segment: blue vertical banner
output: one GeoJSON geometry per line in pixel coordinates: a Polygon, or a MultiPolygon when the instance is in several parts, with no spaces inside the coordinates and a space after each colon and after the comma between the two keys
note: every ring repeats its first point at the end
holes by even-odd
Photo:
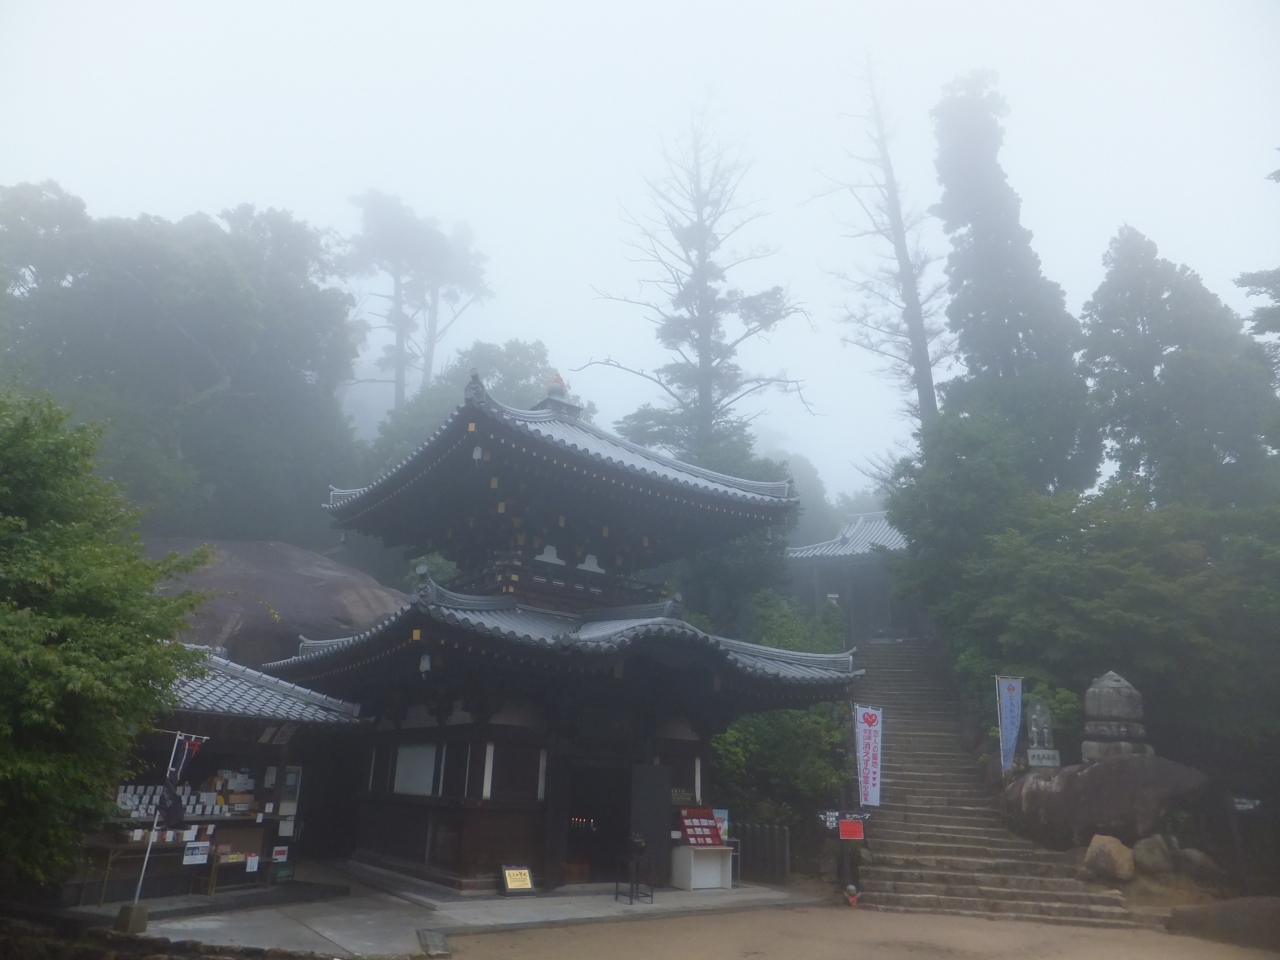
{"type": "Polygon", "coordinates": [[[1007,771],[1012,769],[1021,724],[1022,704],[1022,678],[995,676],[997,686],[1002,770],[1007,771]]]}

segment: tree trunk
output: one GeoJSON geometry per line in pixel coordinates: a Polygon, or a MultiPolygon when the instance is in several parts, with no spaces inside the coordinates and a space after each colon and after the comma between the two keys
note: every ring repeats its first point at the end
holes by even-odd
{"type": "Polygon", "coordinates": [[[440,295],[440,290],[438,286],[433,286],[430,291],[425,318],[425,331],[423,345],[423,364],[421,388],[425,390],[430,385],[433,374],[435,350],[439,336],[437,332],[440,295]]]}
{"type": "Polygon", "coordinates": [[[390,315],[391,323],[395,332],[394,375],[394,391],[393,408],[400,411],[405,405],[407,360],[407,324],[403,309],[403,296],[402,281],[400,275],[394,275],[393,280],[393,291],[390,315]]]}
{"type": "Polygon", "coordinates": [[[937,405],[927,333],[925,327],[919,285],[919,272],[911,257],[898,187],[893,170],[883,116],[874,85],[868,81],[875,126],[875,139],[884,180],[884,204],[898,268],[898,285],[903,301],[903,319],[910,340],[912,376],[916,388],[920,420],[925,424],[937,416],[937,405]]]}

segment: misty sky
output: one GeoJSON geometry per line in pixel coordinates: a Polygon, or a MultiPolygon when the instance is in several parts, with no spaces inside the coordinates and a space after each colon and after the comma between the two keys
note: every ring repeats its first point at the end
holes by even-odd
{"type": "MultiPolygon", "coordinates": [[[[896,126],[895,160],[913,203],[922,208],[937,199],[929,111],[947,80],[977,67],[995,70],[1011,107],[1002,159],[1045,267],[1077,312],[1099,281],[1106,242],[1125,221],[1154,238],[1164,256],[1190,265],[1237,310],[1251,307],[1229,280],[1241,272],[1280,264],[1280,187],[1263,178],[1280,164],[1280,3],[1249,3],[623,3],[71,3],[0,0],[0,183],[52,179],[85,199],[93,216],[215,212],[242,202],[287,208],[316,225],[351,233],[358,223],[348,197],[371,187],[399,194],[421,213],[470,223],[497,295],[445,342],[446,351],[475,339],[542,338],[576,392],[597,402],[604,425],[657,396],[648,385],[609,370],[570,370],[609,354],[639,365],[662,362],[651,332],[635,309],[598,299],[595,289],[632,296],[640,268],[629,262],[620,208],[645,212],[644,179],[661,170],[660,147],[700,109],[755,162],[744,188],[768,213],[743,242],[777,247],[777,255],[743,270],[736,281],[748,290],[783,283],[810,313],[744,354],[745,367],[804,378],[814,416],[789,397],[768,396],[756,425],[766,445],[803,453],[817,464],[832,493],[866,485],[859,468],[909,436],[899,394],[865,353],[840,345],[842,291],[829,272],[872,263],[868,251],[840,236],[852,209],[841,199],[815,199],[830,177],[855,175],[843,151],[860,146],[858,64],[870,52],[896,126]]],[[[380,401],[364,387],[363,414],[380,401]]]]}

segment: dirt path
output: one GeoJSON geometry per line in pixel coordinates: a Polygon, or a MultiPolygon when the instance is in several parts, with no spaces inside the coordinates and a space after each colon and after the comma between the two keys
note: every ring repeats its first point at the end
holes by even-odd
{"type": "Polygon", "coordinates": [[[1002,960],[1274,960],[1278,954],[1213,943],[1149,930],[1101,929],[945,916],[881,913],[834,906],[757,911],[450,937],[457,960],[685,960],[833,960],[1002,960]]]}

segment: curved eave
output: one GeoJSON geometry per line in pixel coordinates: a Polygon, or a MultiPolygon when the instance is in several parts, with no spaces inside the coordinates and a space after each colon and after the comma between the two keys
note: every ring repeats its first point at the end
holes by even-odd
{"type": "Polygon", "coordinates": [[[419,477],[414,472],[431,454],[433,448],[467,410],[474,410],[491,418],[497,423],[519,431],[535,442],[560,452],[644,478],[648,482],[683,491],[693,491],[729,502],[786,510],[799,501],[785,495],[786,484],[749,481],[705,470],[657,454],[584,423],[574,423],[575,428],[601,440],[602,445],[618,447],[670,470],[674,476],[551,436],[537,429],[537,423],[556,419],[551,416],[528,420],[529,411],[518,411],[491,400],[479,401],[468,399],[453,412],[445,423],[410,455],[366,487],[349,490],[332,490],[330,503],[321,505],[340,523],[350,521],[388,498],[398,495],[419,477]]]}
{"type": "MultiPolygon", "coordinates": [[[[532,653],[572,662],[575,666],[607,668],[620,656],[652,640],[673,640],[697,644],[725,668],[727,677],[737,677],[746,683],[766,685],[777,690],[808,694],[817,689],[835,692],[846,690],[862,672],[854,670],[852,650],[842,654],[810,654],[778,650],[708,634],[679,619],[661,618],[639,621],[617,621],[619,628],[610,632],[607,620],[580,625],[589,630],[585,637],[576,631],[536,634],[526,629],[491,622],[505,611],[494,608],[488,621],[481,615],[487,611],[460,610],[429,603],[409,605],[384,623],[357,636],[318,645],[297,656],[263,666],[265,670],[281,675],[305,677],[351,666],[387,651],[400,631],[411,629],[405,618],[414,615],[462,631],[478,639],[490,639],[520,647],[532,653]]],[[[576,618],[539,610],[539,618],[564,620],[566,628],[575,624],[576,618]]]]}

